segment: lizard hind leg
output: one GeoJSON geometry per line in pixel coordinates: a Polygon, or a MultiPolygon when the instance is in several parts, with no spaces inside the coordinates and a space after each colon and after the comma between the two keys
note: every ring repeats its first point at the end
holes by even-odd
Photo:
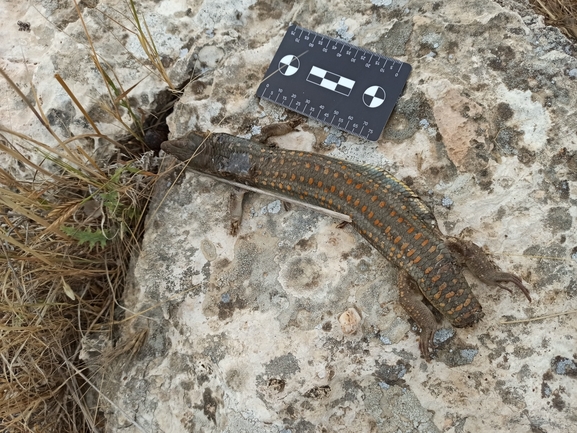
{"type": "Polygon", "coordinates": [[[532,300],[529,292],[519,277],[510,273],[504,272],[499,268],[482,248],[472,242],[450,237],[446,241],[447,246],[468,269],[475,276],[481,281],[487,285],[496,286],[507,291],[512,292],[509,288],[502,283],[510,282],[517,286],[531,303],[532,300]]]}
{"type": "Polygon", "coordinates": [[[421,329],[421,334],[419,344],[420,351],[423,357],[427,362],[431,362],[430,351],[433,346],[433,338],[438,325],[434,315],[423,302],[423,296],[415,281],[403,270],[399,270],[397,283],[399,292],[399,300],[400,304],[421,329]]]}

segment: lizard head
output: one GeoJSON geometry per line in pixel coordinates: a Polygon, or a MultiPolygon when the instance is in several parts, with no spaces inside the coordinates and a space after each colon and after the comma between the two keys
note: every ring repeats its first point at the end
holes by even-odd
{"type": "Polygon", "coordinates": [[[189,134],[178,139],[165,141],[161,144],[161,149],[167,153],[172,155],[181,161],[186,162],[188,168],[195,169],[212,166],[207,162],[210,161],[211,155],[209,143],[207,143],[205,137],[194,133],[189,133],[189,134]]]}

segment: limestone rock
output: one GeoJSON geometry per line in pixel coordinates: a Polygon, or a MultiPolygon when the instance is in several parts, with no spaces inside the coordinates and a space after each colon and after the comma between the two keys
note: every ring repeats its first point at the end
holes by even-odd
{"type": "MultiPolygon", "coordinates": [[[[199,68],[168,122],[174,138],[191,131],[223,131],[248,137],[260,126],[293,118],[293,114],[253,96],[290,22],[408,61],[414,67],[403,96],[377,145],[334,131],[308,119],[295,132],[302,145],[336,156],[380,164],[408,183],[433,209],[444,233],[455,235],[468,227],[469,239],[488,247],[503,268],[521,275],[530,287],[534,302],[529,305],[522,295],[489,288],[470,278],[487,316],[472,329],[444,330],[437,334],[438,354],[430,365],[420,359],[415,328],[396,302],[395,269],[349,227],[337,228],[338,221],[295,206],[287,211],[265,196],[248,195],[239,236],[229,236],[227,204],[231,187],[195,174],[174,172],[160,180],[148,217],[148,231],[133,265],[133,280],[122,301],[128,320],[119,325],[115,346],[122,347],[146,330],[148,336],[140,352],[107,365],[98,382],[103,393],[115,403],[105,407],[109,431],[137,431],[134,421],[146,431],[197,432],[267,432],[360,431],[391,432],[572,431],[577,415],[574,374],[576,314],[566,314],[532,322],[502,323],[577,309],[576,251],[577,125],[576,47],[557,30],[547,27],[522,1],[404,0],[361,2],[331,1],[205,1],[144,3],[146,16],[175,80],[192,67],[199,68]],[[346,311],[358,312],[357,332],[344,333],[338,318],[346,311]]],[[[79,71],[85,56],[78,48],[79,22],[66,10],[51,11],[65,35],[22,6],[9,4],[21,20],[30,22],[31,32],[20,32],[18,42],[29,47],[22,63],[17,44],[0,48],[10,73],[23,72],[26,62],[57,127],[83,131],[79,114],[50,78],[57,71],[85,93],[87,107],[97,113],[98,88],[93,70],[79,71]]],[[[18,129],[34,121],[17,101],[2,116],[18,129]]],[[[129,78],[131,59],[116,47],[104,52],[125,67],[129,78]]],[[[105,40],[107,29],[99,27],[94,9],[83,12],[99,37],[105,40]]],[[[151,100],[159,82],[134,97],[151,100]]],[[[143,60],[130,34],[124,43],[143,60]]],[[[113,5],[101,0],[99,9],[113,5]]],[[[55,3],[43,2],[45,11],[55,3]]]]}

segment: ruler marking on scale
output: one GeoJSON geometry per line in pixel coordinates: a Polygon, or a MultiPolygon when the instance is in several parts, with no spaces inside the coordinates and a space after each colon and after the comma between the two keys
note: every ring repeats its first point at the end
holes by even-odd
{"type": "Polygon", "coordinates": [[[350,133],[373,141],[378,139],[402,91],[411,70],[411,65],[355,46],[331,37],[293,25],[289,27],[257,91],[257,96],[319,121],[350,133]]]}

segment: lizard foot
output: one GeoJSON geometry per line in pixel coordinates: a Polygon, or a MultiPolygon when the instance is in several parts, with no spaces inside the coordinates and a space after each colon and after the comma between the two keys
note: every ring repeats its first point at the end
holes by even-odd
{"type": "Polygon", "coordinates": [[[508,291],[512,293],[511,289],[502,283],[510,282],[516,285],[528,299],[530,303],[532,300],[528,290],[523,284],[522,280],[516,275],[502,271],[492,260],[482,248],[472,242],[463,240],[453,237],[448,237],[446,243],[447,246],[455,255],[479,280],[488,285],[495,286],[508,291]]]}
{"type": "Polygon", "coordinates": [[[429,328],[423,328],[420,337],[419,344],[419,348],[422,356],[427,362],[431,362],[431,358],[430,354],[431,352],[431,348],[434,349],[434,344],[433,340],[435,333],[433,329],[429,328]]]}
{"type": "Polygon", "coordinates": [[[499,271],[496,271],[488,275],[485,275],[485,279],[482,279],[483,282],[487,284],[496,286],[509,292],[512,293],[512,290],[508,287],[500,283],[511,282],[517,286],[527,298],[531,303],[532,301],[530,294],[528,290],[523,284],[521,279],[517,276],[513,274],[499,271]]]}

